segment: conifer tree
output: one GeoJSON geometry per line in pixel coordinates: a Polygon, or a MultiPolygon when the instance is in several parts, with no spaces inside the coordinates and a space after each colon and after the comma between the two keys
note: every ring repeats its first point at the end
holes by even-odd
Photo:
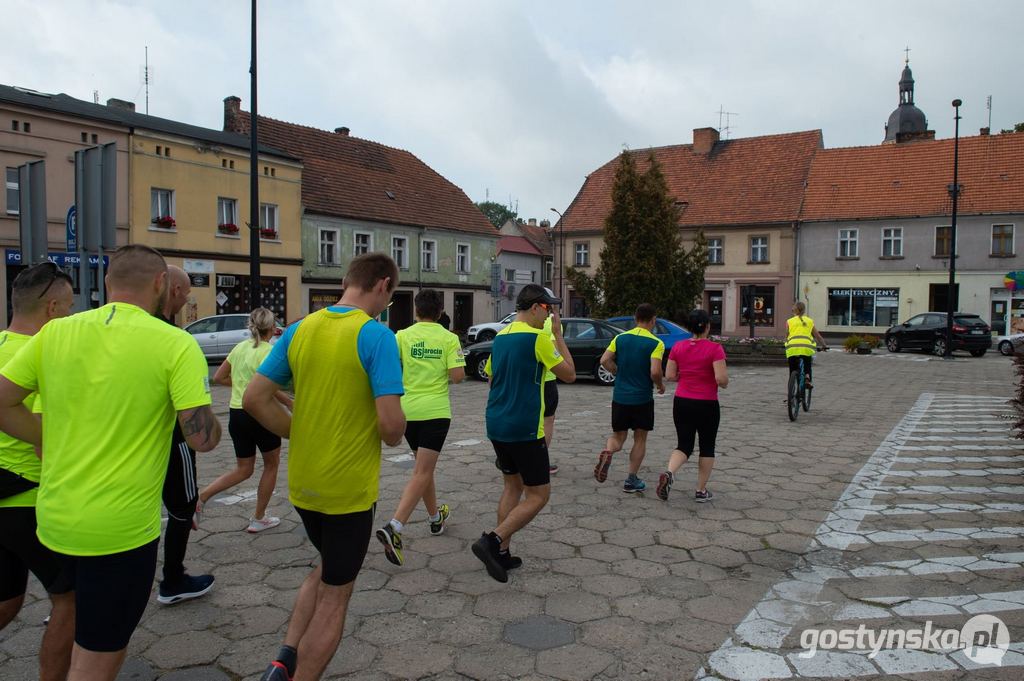
{"type": "Polygon", "coordinates": [[[600,263],[593,277],[575,268],[567,269],[567,276],[574,288],[585,298],[593,316],[631,315],[639,303],[650,302],[662,316],[678,320],[692,308],[704,285],[704,267],[707,261],[706,242],[700,232],[691,250],[682,246],[678,224],[679,213],[660,167],[652,151],[649,156],[647,169],[640,174],[633,152],[626,150],[620,156],[612,189],[612,207],[604,223],[604,244],[600,254],[600,263]]]}

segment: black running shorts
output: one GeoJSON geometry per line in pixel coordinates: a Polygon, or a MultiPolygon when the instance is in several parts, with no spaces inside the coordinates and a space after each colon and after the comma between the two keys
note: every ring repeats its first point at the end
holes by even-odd
{"type": "Polygon", "coordinates": [[[268,430],[247,412],[242,409],[230,408],[229,413],[229,434],[233,442],[236,458],[250,458],[255,457],[257,447],[261,453],[266,453],[280,448],[282,441],[280,437],[268,430]]]}
{"type": "Polygon", "coordinates": [[[415,453],[420,447],[437,452],[441,451],[450,427],[451,419],[445,418],[417,421],[407,421],[405,436],[411,450],[415,453]]]}
{"type": "Polygon", "coordinates": [[[331,515],[296,507],[311,542],[321,555],[322,575],[321,580],[327,585],[338,586],[347,584],[355,580],[363,564],[372,532],[375,506],[365,511],[346,514],[331,515]]]}
{"type": "Polygon", "coordinates": [[[545,381],[544,386],[544,406],[545,404],[544,415],[545,418],[554,416],[558,407],[559,399],[559,395],[556,379],[545,381]]]}
{"type": "Polygon", "coordinates": [[[61,594],[70,591],[72,587],[63,571],[61,562],[57,554],[41,544],[36,534],[36,516],[34,507],[0,507],[0,602],[24,595],[27,585],[28,571],[32,572],[50,594],[61,594]]]}
{"type": "Polygon", "coordinates": [[[496,465],[504,475],[520,475],[525,486],[538,486],[550,484],[550,462],[545,439],[541,438],[537,440],[521,442],[507,442],[491,441],[497,457],[496,465]]]}
{"type": "Polygon", "coordinates": [[[115,554],[95,556],[74,556],[63,554],[58,555],[75,591],[75,642],[87,650],[97,652],[118,652],[126,647],[148,604],[156,570],[159,539],[140,547],[115,554]]]}
{"type": "Polygon", "coordinates": [[[611,423],[613,432],[622,432],[630,430],[639,430],[652,431],[654,427],[654,399],[646,403],[637,405],[629,404],[623,404],[613,401],[611,408],[611,423]]]}

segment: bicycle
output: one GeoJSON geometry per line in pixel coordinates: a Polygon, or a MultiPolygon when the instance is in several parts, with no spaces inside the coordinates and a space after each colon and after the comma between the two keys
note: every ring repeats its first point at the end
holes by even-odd
{"type": "MultiPolygon", "coordinates": [[[[798,369],[790,372],[788,381],[787,400],[787,408],[790,421],[796,421],[801,407],[805,412],[809,411],[813,389],[806,386],[806,374],[804,362],[804,356],[800,356],[798,369]]],[[[821,351],[827,351],[829,347],[825,346],[817,349],[821,351]]]]}

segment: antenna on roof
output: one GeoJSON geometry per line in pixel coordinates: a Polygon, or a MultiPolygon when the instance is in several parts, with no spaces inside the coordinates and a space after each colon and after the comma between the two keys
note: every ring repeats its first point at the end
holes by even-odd
{"type": "Polygon", "coordinates": [[[148,63],[148,46],[145,46],[145,61],[140,70],[140,79],[145,88],[145,113],[149,115],[149,85],[152,79],[152,73],[148,63]]]}
{"type": "Polygon", "coordinates": [[[93,94],[94,103],[97,104],[99,103],[99,91],[94,89],[93,94]]]}
{"type": "Polygon", "coordinates": [[[720,109],[716,112],[719,116],[719,131],[725,133],[725,138],[728,139],[731,133],[730,118],[732,116],[738,116],[739,114],[735,112],[729,112],[724,110],[724,105],[720,105],[720,109]],[[723,116],[725,120],[723,128],[723,116]]]}
{"type": "Polygon", "coordinates": [[[991,129],[992,104],[992,95],[988,95],[986,99],[986,105],[988,112],[988,128],[991,129]]]}

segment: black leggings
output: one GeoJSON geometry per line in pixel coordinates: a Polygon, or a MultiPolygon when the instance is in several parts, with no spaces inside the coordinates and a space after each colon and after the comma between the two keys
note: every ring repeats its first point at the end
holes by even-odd
{"type": "MultiPolygon", "coordinates": [[[[809,382],[812,377],[812,372],[813,356],[803,356],[805,373],[809,382]]],[[[791,356],[787,358],[790,372],[799,371],[800,356],[791,356]]]]}
{"type": "Polygon", "coordinates": [[[720,421],[720,406],[718,400],[703,400],[686,398],[675,396],[673,404],[673,419],[677,433],[677,449],[682,452],[689,458],[693,454],[695,438],[699,436],[699,456],[714,458],[716,437],[720,421]]]}

